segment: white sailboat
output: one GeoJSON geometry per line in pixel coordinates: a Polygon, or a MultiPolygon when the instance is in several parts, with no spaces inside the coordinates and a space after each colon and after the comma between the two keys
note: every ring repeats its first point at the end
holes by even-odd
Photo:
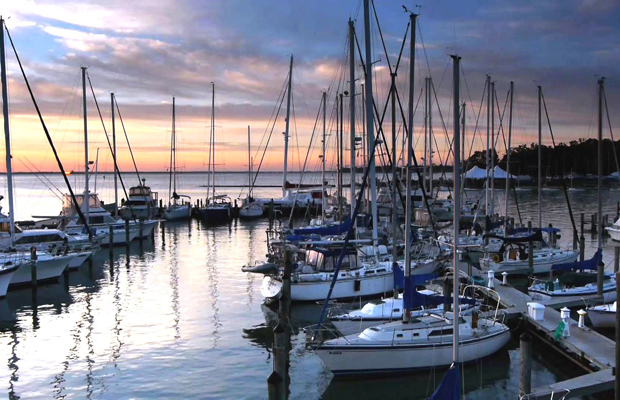
{"type": "Polygon", "coordinates": [[[263,206],[256,202],[253,196],[253,160],[251,156],[251,138],[250,127],[248,124],[248,191],[248,195],[239,211],[239,218],[244,219],[254,219],[262,217],[264,210],[263,206]]]}
{"type": "Polygon", "coordinates": [[[191,214],[191,210],[189,202],[179,201],[182,198],[190,198],[189,196],[177,194],[176,188],[177,184],[176,158],[177,142],[176,137],[175,114],[175,97],[172,98],[172,123],[171,144],[170,167],[170,175],[169,192],[172,203],[168,205],[164,211],[163,216],[167,221],[178,220],[186,220],[190,218],[191,214]]]}

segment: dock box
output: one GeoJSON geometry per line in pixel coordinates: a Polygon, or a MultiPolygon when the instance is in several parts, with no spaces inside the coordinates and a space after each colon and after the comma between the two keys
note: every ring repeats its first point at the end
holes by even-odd
{"type": "Polygon", "coordinates": [[[545,306],[541,304],[533,302],[529,302],[527,303],[528,309],[528,315],[533,319],[536,321],[540,321],[544,320],[544,314],[545,306]]]}

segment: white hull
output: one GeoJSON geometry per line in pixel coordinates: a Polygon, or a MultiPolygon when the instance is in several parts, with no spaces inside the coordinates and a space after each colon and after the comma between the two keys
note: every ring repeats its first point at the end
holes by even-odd
{"type": "Polygon", "coordinates": [[[74,257],[69,263],[67,267],[69,269],[76,269],[80,267],[94,252],[94,250],[92,251],[86,251],[75,253],[70,253],[75,256],[74,257]]]}
{"type": "MultiPolygon", "coordinates": [[[[58,279],[62,274],[74,256],[70,254],[69,255],[59,256],[41,256],[36,262],[37,282],[58,279]]],[[[28,262],[21,265],[14,274],[9,285],[16,285],[29,284],[32,282],[31,273],[32,263],[28,262]]]]}
{"type": "Polygon", "coordinates": [[[2,270],[0,270],[0,298],[5,297],[10,283],[14,274],[19,267],[11,266],[4,266],[2,270]]]}
{"type": "Polygon", "coordinates": [[[528,264],[528,260],[508,260],[497,263],[486,258],[480,260],[480,264],[485,271],[491,269],[495,272],[496,276],[504,272],[515,274],[525,274],[529,273],[538,274],[546,274],[550,272],[552,266],[556,264],[561,264],[575,262],[578,256],[578,252],[572,251],[565,251],[561,252],[558,250],[557,256],[539,257],[534,254],[533,271],[530,271],[528,264]]]}
{"type": "MultiPolygon", "coordinates": [[[[402,372],[446,366],[452,365],[452,339],[439,343],[408,345],[384,346],[322,346],[315,350],[317,354],[334,375],[373,374],[379,373],[402,372]]],[[[465,363],[486,357],[502,349],[510,339],[510,330],[505,330],[492,336],[461,341],[459,345],[459,361],[465,363]]]]}
{"type": "Polygon", "coordinates": [[[603,310],[599,310],[591,308],[588,311],[588,316],[594,328],[615,328],[616,313],[612,311],[603,310]]]}
{"type": "Polygon", "coordinates": [[[263,213],[263,209],[260,207],[242,207],[239,211],[239,218],[246,219],[252,219],[262,217],[263,213]]]}
{"type": "MultiPolygon", "coordinates": [[[[393,274],[391,273],[378,274],[372,277],[359,277],[357,280],[352,278],[337,280],[330,299],[342,299],[369,296],[374,296],[388,293],[393,290],[393,274]],[[359,290],[356,290],[356,281],[359,282],[359,290]]],[[[291,282],[291,301],[321,301],[326,299],[331,284],[331,280],[327,281],[295,282],[291,282]]],[[[263,288],[268,287],[277,287],[278,284],[276,279],[270,276],[265,276],[263,282],[263,288]]],[[[260,290],[264,296],[274,293],[267,290],[260,290]]],[[[279,297],[279,290],[277,294],[279,297]]]]}
{"type": "Polygon", "coordinates": [[[189,205],[178,205],[176,206],[171,206],[165,209],[163,214],[163,218],[169,221],[176,220],[185,220],[189,219],[191,214],[189,205]]]}
{"type": "Polygon", "coordinates": [[[615,224],[613,226],[605,228],[610,236],[612,240],[616,241],[620,241],[620,227],[615,224]]]}

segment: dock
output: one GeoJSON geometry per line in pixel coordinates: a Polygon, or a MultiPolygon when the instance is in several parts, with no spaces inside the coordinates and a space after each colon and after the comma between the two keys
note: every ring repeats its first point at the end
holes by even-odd
{"type": "Polygon", "coordinates": [[[555,299],[545,301],[536,299],[508,285],[504,286],[499,279],[494,279],[496,293],[488,292],[490,296],[500,303],[505,309],[507,319],[515,319],[520,318],[529,324],[531,333],[553,346],[572,361],[579,364],[588,372],[587,374],[560,382],[532,389],[531,393],[522,398],[529,399],[549,398],[554,394],[566,394],[566,398],[587,395],[613,389],[615,378],[614,374],[616,343],[588,327],[578,328],[578,322],[570,318],[570,336],[566,338],[561,337],[555,342],[554,333],[561,320],[561,313],[556,309],[564,307],[574,307],[598,304],[603,300],[598,296],[578,296],[555,299]],[[544,320],[540,321],[535,320],[528,315],[527,302],[534,302],[544,305],[544,320]]]}

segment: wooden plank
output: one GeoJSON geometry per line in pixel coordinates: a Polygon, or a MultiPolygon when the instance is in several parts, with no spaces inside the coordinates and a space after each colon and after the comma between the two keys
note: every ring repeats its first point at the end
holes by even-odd
{"type": "Polygon", "coordinates": [[[614,377],[610,368],[593,373],[588,374],[564,381],[548,385],[543,386],[533,389],[532,393],[523,397],[523,399],[548,399],[552,397],[556,399],[566,395],[565,399],[588,395],[608,390],[614,390],[614,377]]]}

